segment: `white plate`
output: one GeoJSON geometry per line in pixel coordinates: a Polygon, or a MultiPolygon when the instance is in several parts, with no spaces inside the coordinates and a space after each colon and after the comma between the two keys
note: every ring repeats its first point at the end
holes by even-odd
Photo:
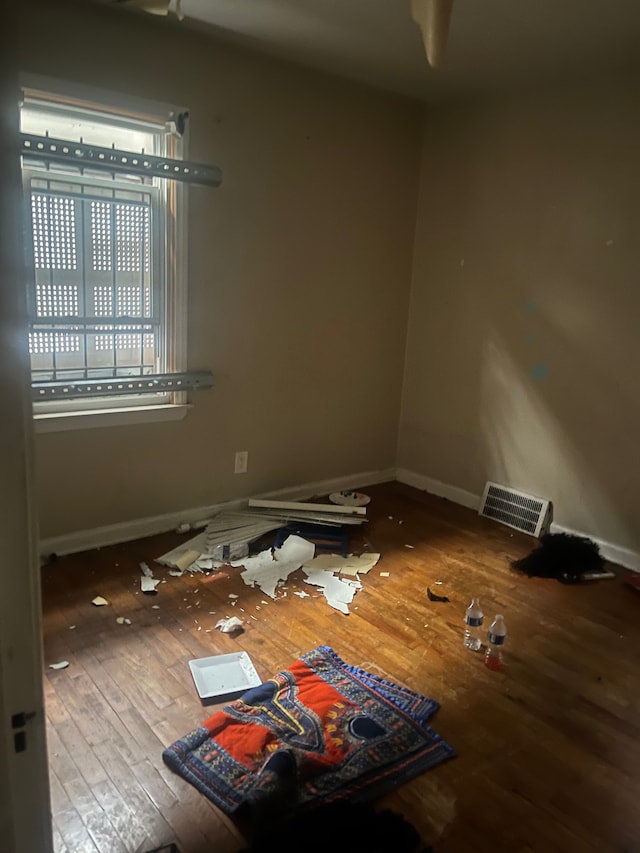
{"type": "Polygon", "coordinates": [[[253,687],[260,685],[262,681],[246,652],[233,653],[191,660],[189,664],[194,681],[200,698],[220,697],[235,694],[240,694],[253,687]]]}
{"type": "Polygon", "coordinates": [[[330,494],[329,499],[332,503],[345,506],[366,506],[370,501],[370,497],[363,493],[348,491],[338,492],[330,494]]]}

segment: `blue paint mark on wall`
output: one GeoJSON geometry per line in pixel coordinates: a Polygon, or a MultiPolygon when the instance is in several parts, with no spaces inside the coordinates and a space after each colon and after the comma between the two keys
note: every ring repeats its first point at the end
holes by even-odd
{"type": "Polygon", "coordinates": [[[529,375],[532,380],[541,382],[547,379],[549,375],[549,368],[547,364],[543,362],[537,362],[530,371],[529,375]]]}
{"type": "Polygon", "coordinates": [[[537,303],[534,299],[525,305],[525,309],[526,313],[530,314],[534,312],[537,307],[537,303]]]}

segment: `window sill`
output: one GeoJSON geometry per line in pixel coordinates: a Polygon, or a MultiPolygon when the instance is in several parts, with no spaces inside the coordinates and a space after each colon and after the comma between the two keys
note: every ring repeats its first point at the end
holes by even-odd
{"type": "Polygon", "coordinates": [[[165,404],[161,405],[121,408],[113,409],[91,410],[50,414],[35,414],[33,418],[35,433],[44,433],[113,426],[121,426],[166,421],[174,421],[183,419],[192,405],[188,404],[165,404]]]}

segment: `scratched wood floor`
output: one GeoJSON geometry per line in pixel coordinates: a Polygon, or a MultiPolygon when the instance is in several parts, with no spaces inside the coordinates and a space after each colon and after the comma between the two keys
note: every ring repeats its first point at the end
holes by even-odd
{"type": "Polygon", "coordinates": [[[174,578],[157,565],[156,576],[166,578],[155,597],[139,593],[139,561],[151,561],[186,537],[173,533],[58,559],[43,569],[45,676],[53,821],[57,853],[140,853],[175,840],[182,853],[236,853],[246,842],[232,822],[162,764],[161,750],[216,710],[200,706],[188,667],[188,659],[243,649],[248,651],[259,673],[266,678],[317,644],[330,644],[344,659],[434,698],[442,704],[431,725],[459,752],[457,757],[396,790],[379,804],[402,812],[437,851],[581,851],[640,851],[640,683],[637,676],[640,645],[640,595],[621,583],[627,572],[616,568],[617,579],[576,587],[516,576],[509,569],[509,560],[528,554],[535,541],[455,505],[398,483],[369,488],[369,524],[352,538],[352,549],[381,551],[381,562],[364,580],[347,617],[330,608],[314,587],[310,599],[291,595],[305,586],[299,572],[289,578],[288,595],[268,604],[262,591],[245,587],[236,568],[229,579],[206,584],[197,575],[174,578]],[[500,674],[485,670],[481,656],[462,648],[463,613],[472,595],[479,595],[487,617],[503,612],[508,628],[505,669],[500,674]],[[250,623],[236,640],[212,629],[222,615],[240,615],[250,623]],[[424,592],[429,584],[450,597],[450,603],[431,603],[424,592]],[[110,601],[107,607],[93,607],[90,602],[98,593],[110,601]],[[47,666],[64,658],[71,662],[67,669],[55,671],[47,666]],[[240,595],[235,608],[230,606],[229,592],[240,595]],[[131,626],[117,624],[118,615],[131,619],[131,626]]]}

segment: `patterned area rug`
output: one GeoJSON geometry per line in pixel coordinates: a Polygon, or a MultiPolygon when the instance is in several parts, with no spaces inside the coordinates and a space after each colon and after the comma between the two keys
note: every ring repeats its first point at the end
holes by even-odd
{"type": "Polygon", "coordinates": [[[362,800],[381,795],[454,755],[455,751],[425,724],[439,703],[343,662],[332,649],[322,645],[294,662],[290,667],[224,707],[202,725],[165,749],[162,756],[166,764],[227,813],[233,813],[242,805],[259,808],[277,806],[279,810],[302,809],[343,799],[362,800]]]}

